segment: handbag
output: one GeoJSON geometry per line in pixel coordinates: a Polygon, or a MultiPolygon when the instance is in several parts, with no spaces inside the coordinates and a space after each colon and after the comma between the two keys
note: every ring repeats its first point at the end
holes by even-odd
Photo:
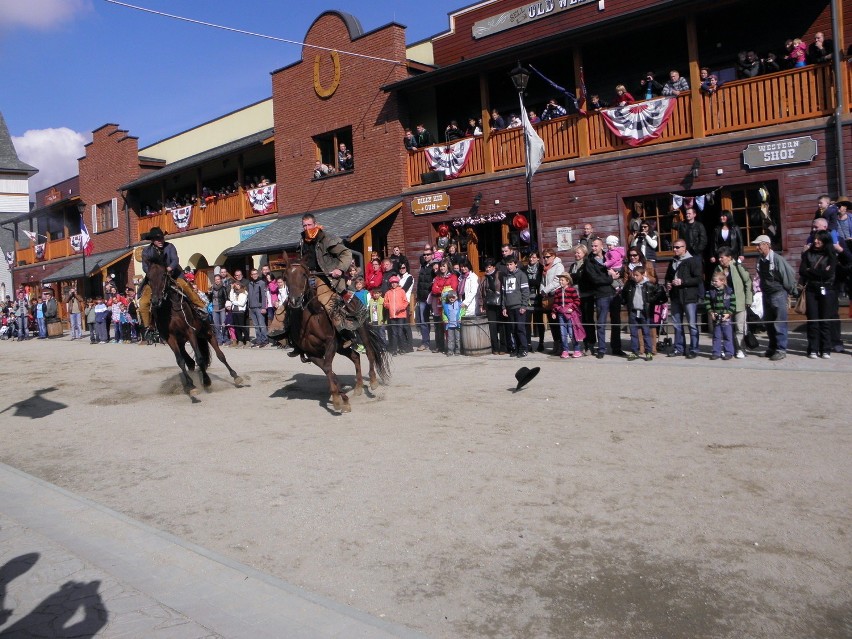
{"type": "Polygon", "coordinates": [[[793,308],[794,312],[801,315],[806,315],[807,308],[806,297],[806,293],[805,293],[807,285],[806,285],[800,289],[798,297],[793,308]]]}
{"type": "Polygon", "coordinates": [[[541,304],[542,309],[546,312],[551,310],[553,304],[553,300],[550,296],[546,295],[542,297],[541,304]]]}

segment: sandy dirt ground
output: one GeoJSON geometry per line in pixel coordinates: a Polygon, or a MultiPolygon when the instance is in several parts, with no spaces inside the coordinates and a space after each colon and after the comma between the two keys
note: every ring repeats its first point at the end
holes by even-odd
{"type": "MultiPolygon", "coordinates": [[[[526,389],[513,394],[518,361],[507,357],[449,358],[425,352],[394,358],[392,383],[353,401],[351,415],[337,415],[328,403],[326,382],[319,369],[272,349],[225,350],[246,385],[236,389],[218,361],[211,370],[213,387],[193,401],[183,391],[168,348],[66,341],[0,342],[0,460],[142,521],[338,601],[437,637],[842,638],[852,637],[852,550],[850,504],[852,438],[848,414],[852,359],[847,354],[825,361],[791,356],[778,364],[753,356],[741,361],[664,359],[630,362],[620,358],[564,360],[534,354],[522,363],[543,369],[526,389]]],[[[337,359],[343,382],[353,385],[352,363],[337,359]]]]}

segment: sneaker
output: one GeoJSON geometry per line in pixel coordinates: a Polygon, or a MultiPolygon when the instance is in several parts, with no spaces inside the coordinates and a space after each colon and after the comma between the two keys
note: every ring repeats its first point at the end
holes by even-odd
{"type": "Polygon", "coordinates": [[[683,355],[683,353],[675,351],[674,351],[667,354],[667,357],[678,357],[683,355]]]}
{"type": "Polygon", "coordinates": [[[600,351],[598,351],[595,356],[598,359],[603,359],[605,355],[604,352],[600,351]]]}
{"type": "Polygon", "coordinates": [[[525,351],[518,351],[517,356],[517,358],[523,358],[527,356],[529,352],[525,351]]]}
{"type": "Polygon", "coordinates": [[[764,352],[763,356],[771,359],[776,353],[777,351],[772,350],[768,350],[764,352]]]}
{"type": "Polygon", "coordinates": [[[745,358],[745,354],[744,351],[740,350],[739,349],[736,353],[735,357],[738,359],[743,359],[745,358]]]}
{"type": "Polygon", "coordinates": [[[570,357],[571,356],[569,352],[564,350],[560,356],[562,359],[566,359],[570,357]]]}
{"type": "Polygon", "coordinates": [[[648,361],[652,361],[654,357],[655,356],[651,353],[646,353],[645,360],[648,361]]]}
{"type": "Polygon", "coordinates": [[[579,358],[583,357],[583,353],[581,351],[577,350],[578,351],[574,351],[573,356],[575,358],[579,358]]]}
{"type": "Polygon", "coordinates": [[[786,358],[786,352],[784,351],[779,351],[781,350],[775,352],[769,357],[770,361],[779,361],[786,358]]]}
{"type": "Polygon", "coordinates": [[[687,353],[685,356],[686,359],[693,359],[697,357],[697,353],[693,352],[689,352],[691,353],[687,353]]]}
{"type": "Polygon", "coordinates": [[[714,361],[720,359],[720,356],[716,354],[712,354],[710,358],[710,359],[714,361]]]}
{"type": "Polygon", "coordinates": [[[818,359],[819,356],[815,353],[810,353],[806,356],[810,359],[818,359]]]}
{"type": "Polygon", "coordinates": [[[627,360],[630,361],[634,361],[638,359],[639,357],[637,353],[631,352],[631,353],[627,355],[627,360]]]}
{"type": "Polygon", "coordinates": [[[733,358],[733,356],[729,354],[722,354],[721,358],[724,362],[733,358]]]}
{"type": "Polygon", "coordinates": [[[429,350],[429,346],[427,345],[421,345],[415,350],[420,351],[424,351],[429,350]]]}
{"type": "Polygon", "coordinates": [[[830,353],[826,352],[824,352],[821,356],[822,359],[831,359],[831,357],[830,353]]]}

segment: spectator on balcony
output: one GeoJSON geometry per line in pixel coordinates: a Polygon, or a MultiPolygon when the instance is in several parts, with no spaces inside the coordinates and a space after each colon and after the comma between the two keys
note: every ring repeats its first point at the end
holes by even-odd
{"type": "Polygon", "coordinates": [[[530,121],[531,124],[536,124],[541,122],[541,119],[539,118],[534,110],[530,109],[529,111],[528,109],[528,117],[530,121]]]}
{"type": "Polygon", "coordinates": [[[808,46],[804,41],[799,38],[795,38],[792,40],[787,40],[785,46],[787,53],[786,59],[788,60],[789,68],[800,68],[806,66],[808,46]]]}
{"type": "Polygon", "coordinates": [[[482,135],[481,120],[478,121],[476,118],[471,117],[468,121],[468,126],[465,132],[465,137],[470,137],[482,135]]]}
{"type": "Polygon", "coordinates": [[[495,131],[498,131],[506,128],[505,121],[499,113],[497,109],[493,109],[491,113],[490,128],[495,131]]]}
{"type": "Polygon", "coordinates": [[[682,93],[688,93],[690,89],[688,82],[677,70],[671,70],[669,73],[669,81],[664,86],[662,92],[663,96],[677,97],[682,93]]]}
{"type": "Polygon", "coordinates": [[[591,94],[589,102],[589,110],[598,110],[609,107],[609,104],[606,102],[601,100],[599,94],[591,94]]]}
{"type": "Polygon", "coordinates": [[[761,74],[762,70],[761,61],[754,51],[742,51],[738,53],[738,59],[736,67],[738,79],[744,79],[756,77],[761,74]]]}
{"type": "Polygon", "coordinates": [[[403,140],[403,144],[405,149],[410,152],[416,151],[417,147],[417,141],[411,129],[406,128],[403,140]]]}
{"type": "Polygon", "coordinates": [[[317,159],[313,173],[313,179],[320,179],[332,175],[335,171],[333,166],[327,165],[317,159]]]}
{"type": "Polygon", "coordinates": [[[416,129],[417,133],[415,137],[417,147],[420,148],[430,146],[435,143],[431,134],[425,127],[421,122],[421,124],[417,124],[416,129]]]}
{"type": "Polygon", "coordinates": [[[551,98],[542,112],[541,120],[546,121],[565,116],[567,115],[567,111],[565,108],[558,104],[555,98],[551,98]]]}
{"type": "Polygon", "coordinates": [[[762,61],[763,70],[762,73],[765,74],[776,73],[781,71],[781,67],[778,62],[776,55],[770,51],[762,61]]]}
{"type": "Polygon", "coordinates": [[[826,40],[822,32],[817,32],[814,37],[814,42],[807,48],[807,62],[811,64],[818,64],[830,62],[832,59],[833,44],[831,40],[826,40]]]}
{"type": "Polygon", "coordinates": [[[719,87],[718,79],[716,75],[710,75],[707,80],[706,83],[702,83],[701,88],[701,92],[705,95],[710,96],[714,96],[719,87]]]}
{"type": "Polygon", "coordinates": [[[653,71],[648,71],[640,82],[640,94],[644,100],[651,99],[661,94],[663,90],[663,86],[655,80],[654,73],[653,71]]]}
{"type": "Polygon", "coordinates": [[[339,171],[350,171],[354,169],[354,162],[352,152],[349,151],[345,143],[339,143],[338,159],[339,171]]]}
{"type": "Polygon", "coordinates": [[[625,85],[621,84],[615,86],[616,97],[614,103],[615,101],[615,106],[622,107],[634,103],[635,101],[634,97],[627,91],[625,85]]]}
{"type": "Polygon", "coordinates": [[[463,133],[459,127],[456,120],[451,120],[451,121],[445,130],[445,141],[448,143],[452,143],[464,137],[463,133]]]}
{"type": "Polygon", "coordinates": [[[509,120],[507,127],[508,129],[515,128],[520,128],[523,126],[523,122],[517,114],[511,114],[509,120]]]}

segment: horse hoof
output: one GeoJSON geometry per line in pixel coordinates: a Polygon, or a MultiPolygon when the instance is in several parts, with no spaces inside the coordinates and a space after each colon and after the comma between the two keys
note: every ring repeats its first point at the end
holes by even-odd
{"type": "Polygon", "coordinates": [[[332,400],[333,405],[335,410],[337,411],[341,411],[342,409],[343,403],[339,397],[333,397],[332,400]]]}
{"type": "Polygon", "coordinates": [[[199,392],[197,388],[192,388],[188,390],[189,395],[194,396],[196,396],[198,393],[199,392]]]}
{"type": "Polygon", "coordinates": [[[374,381],[371,381],[369,386],[371,390],[375,390],[378,386],[378,383],[374,381]]]}
{"type": "Polygon", "coordinates": [[[243,383],[243,378],[239,376],[235,377],[234,380],[233,379],[235,386],[241,386],[243,383]]]}
{"type": "Polygon", "coordinates": [[[353,391],[354,396],[359,396],[363,394],[363,386],[356,386],[353,391]]]}
{"type": "Polygon", "coordinates": [[[340,410],[341,413],[350,413],[351,411],[351,406],[349,403],[345,403],[341,409],[340,410]]]}

